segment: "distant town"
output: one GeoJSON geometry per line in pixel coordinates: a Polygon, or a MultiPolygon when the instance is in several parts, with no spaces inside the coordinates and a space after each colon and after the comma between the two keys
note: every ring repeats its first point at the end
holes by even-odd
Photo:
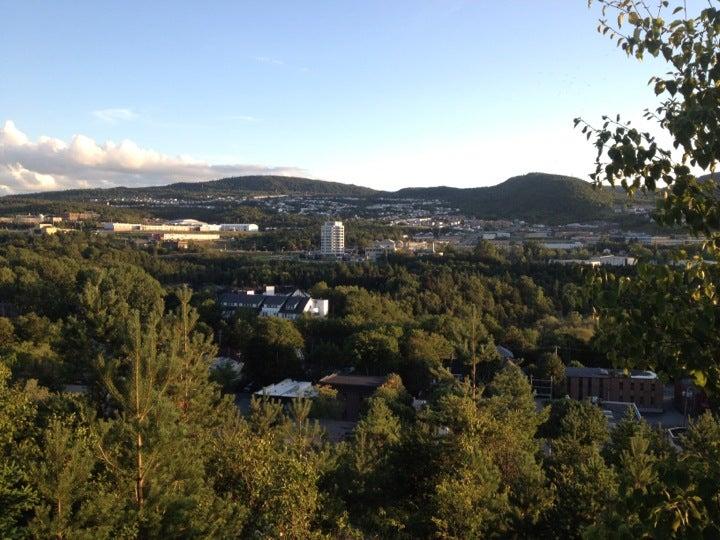
{"type": "MultiPolygon", "coordinates": [[[[348,222],[335,221],[337,239],[334,244],[326,243],[328,236],[316,231],[316,247],[296,255],[344,258],[349,261],[375,260],[390,252],[410,252],[420,254],[441,254],[448,245],[454,249],[473,249],[479,241],[486,241],[503,250],[529,241],[558,254],[552,261],[563,264],[614,265],[633,265],[635,259],[626,253],[618,253],[613,259],[600,250],[595,257],[577,258],[571,254],[578,251],[596,251],[596,246],[611,243],[621,247],[633,244],[648,247],[681,247],[700,243],[699,239],[680,231],[655,233],[642,230],[629,230],[611,219],[553,225],[529,222],[517,219],[480,219],[464,215],[451,208],[443,207],[439,200],[409,199],[395,199],[369,205],[361,205],[362,199],[353,197],[271,196],[256,195],[229,199],[210,198],[199,203],[160,198],[120,198],[111,202],[119,208],[126,206],[148,208],[166,207],[212,209],[215,203],[247,203],[271,211],[272,215],[323,216],[351,215],[348,222]],[[378,238],[363,246],[345,244],[344,228],[359,221],[393,228],[401,233],[393,238],[378,238]]],[[[275,226],[262,227],[255,223],[213,223],[187,218],[164,220],[154,218],[135,223],[104,221],[100,212],[87,211],[83,212],[66,212],[58,215],[22,214],[0,216],[0,226],[10,230],[49,235],[90,227],[99,233],[125,235],[136,239],[186,250],[192,244],[215,244],[221,248],[233,249],[232,240],[239,235],[276,230],[275,226]]],[[[624,205],[613,209],[616,216],[632,216],[650,224],[650,208],[646,205],[624,205]]]]}

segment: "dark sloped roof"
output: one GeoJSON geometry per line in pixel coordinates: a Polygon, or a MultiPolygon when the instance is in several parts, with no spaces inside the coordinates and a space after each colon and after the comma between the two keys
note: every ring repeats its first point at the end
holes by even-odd
{"type": "Polygon", "coordinates": [[[310,300],[310,298],[302,296],[292,296],[287,299],[281,310],[284,313],[288,313],[297,314],[302,313],[310,300]]]}
{"type": "Polygon", "coordinates": [[[327,376],[320,380],[321,384],[349,386],[374,387],[378,387],[385,383],[387,376],[371,376],[349,375],[332,374],[327,376]]]}
{"type": "Polygon", "coordinates": [[[497,344],[496,349],[499,355],[503,357],[505,359],[514,359],[514,355],[512,351],[507,348],[497,344]]]}
{"type": "Polygon", "coordinates": [[[263,301],[263,307],[281,307],[285,303],[289,296],[283,295],[262,295],[263,301]]]}
{"type": "Polygon", "coordinates": [[[281,294],[293,296],[309,296],[308,294],[301,290],[293,286],[275,286],[275,294],[281,294]]]}
{"type": "Polygon", "coordinates": [[[263,303],[263,296],[244,293],[239,293],[230,292],[224,293],[220,296],[220,304],[238,304],[239,306],[252,307],[258,308],[263,303]]]}
{"type": "Polygon", "coordinates": [[[273,308],[280,308],[283,313],[296,314],[302,313],[310,300],[310,295],[298,289],[287,289],[286,287],[287,292],[283,294],[275,293],[277,294],[250,294],[246,292],[225,292],[220,295],[219,300],[221,306],[256,308],[257,309],[262,307],[273,308]]]}

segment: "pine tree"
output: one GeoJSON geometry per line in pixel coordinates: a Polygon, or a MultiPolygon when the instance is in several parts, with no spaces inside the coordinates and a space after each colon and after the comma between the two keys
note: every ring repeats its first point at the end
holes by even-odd
{"type": "Polygon", "coordinates": [[[187,366],[182,357],[183,335],[178,336],[172,319],[163,321],[159,313],[152,314],[143,325],[137,312],[133,312],[127,326],[129,352],[125,357],[107,362],[104,380],[105,386],[117,410],[115,416],[101,424],[101,441],[98,446],[102,460],[114,476],[119,496],[123,499],[139,536],[190,537],[209,534],[226,526],[230,517],[230,508],[215,495],[206,477],[200,431],[190,424],[184,408],[179,406],[171,389],[187,366]]]}
{"type": "Polygon", "coordinates": [[[116,501],[108,492],[108,483],[97,477],[98,461],[93,448],[95,442],[89,429],[70,418],[62,419],[56,417],[51,420],[44,432],[44,442],[40,456],[31,468],[32,481],[38,495],[39,503],[34,510],[35,516],[30,525],[31,534],[37,538],[73,539],[78,538],[109,538],[117,534],[116,526],[118,517],[116,501]]]}

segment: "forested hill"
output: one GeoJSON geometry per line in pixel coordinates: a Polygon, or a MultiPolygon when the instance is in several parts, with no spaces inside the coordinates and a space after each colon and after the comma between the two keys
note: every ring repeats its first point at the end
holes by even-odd
{"type": "Polygon", "coordinates": [[[195,199],[199,197],[253,194],[276,194],[342,196],[365,197],[379,193],[371,188],[350,184],[297,177],[270,175],[250,176],[232,177],[203,182],[180,182],[162,186],[131,188],[123,187],[104,189],[73,190],[41,193],[21,196],[55,200],[77,200],[95,198],[105,199],[119,196],[145,196],[163,198],[195,199]]]}
{"type": "Polygon", "coordinates": [[[590,183],[571,177],[542,173],[531,173],[511,178],[495,186],[465,189],[446,187],[418,188],[406,188],[392,194],[397,197],[432,198],[446,201],[466,214],[482,217],[501,219],[506,218],[511,219],[515,218],[541,222],[568,222],[602,218],[608,215],[613,201],[612,193],[606,189],[595,189],[590,183]]]}
{"type": "Polygon", "coordinates": [[[49,211],[49,205],[65,204],[100,203],[120,199],[173,199],[189,201],[198,201],[210,198],[255,195],[303,195],[325,197],[355,197],[372,201],[377,198],[411,198],[432,201],[438,200],[445,205],[458,209],[465,215],[491,219],[521,219],[534,222],[565,223],[603,218],[609,216],[614,194],[610,189],[595,189],[592,185],[577,178],[541,173],[530,173],[525,175],[511,178],[495,186],[476,188],[453,188],[449,187],[407,188],[395,192],[379,191],[356,185],[296,177],[274,176],[248,176],[227,178],[204,182],[185,182],[153,187],[75,190],[2,197],[0,201],[0,211],[32,211],[34,206],[49,211]]]}
{"type": "Polygon", "coordinates": [[[370,196],[376,194],[376,190],[366,187],[350,184],[298,177],[276,176],[247,176],[226,178],[213,181],[196,183],[188,182],[171,184],[167,189],[172,190],[212,194],[227,192],[257,192],[271,194],[303,194],[337,196],[370,196]]]}

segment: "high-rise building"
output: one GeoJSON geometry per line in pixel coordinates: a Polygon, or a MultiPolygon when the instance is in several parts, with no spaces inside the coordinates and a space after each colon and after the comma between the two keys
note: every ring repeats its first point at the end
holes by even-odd
{"type": "Polygon", "coordinates": [[[321,254],[326,255],[340,255],[344,254],[345,248],[345,235],[343,222],[338,221],[332,222],[325,222],[321,229],[321,254]]]}

